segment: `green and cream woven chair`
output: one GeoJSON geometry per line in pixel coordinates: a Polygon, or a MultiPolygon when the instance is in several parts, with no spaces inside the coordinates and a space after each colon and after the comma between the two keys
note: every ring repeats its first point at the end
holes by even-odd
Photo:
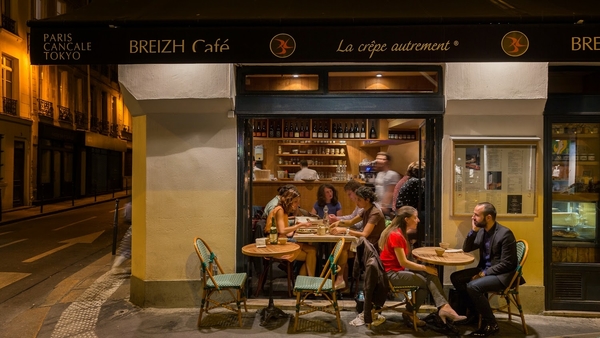
{"type": "Polygon", "coordinates": [[[296,308],[294,326],[294,331],[297,331],[299,316],[318,311],[329,313],[336,316],[338,328],[338,332],[342,332],[340,313],[337,301],[336,291],[334,287],[335,280],[339,269],[337,262],[342,251],[345,242],[345,238],[340,238],[331,253],[319,277],[297,276],[294,288],[296,295],[296,308]],[[307,297],[312,294],[319,296],[323,296],[328,303],[323,306],[316,306],[323,302],[307,301],[307,297]],[[305,307],[304,311],[300,312],[302,307],[305,307]]]}
{"type": "Polygon", "coordinates": [[[404,308],[408,304],[412,304],[412,325],[414,330],[417,331],[417,321],[419,320],[416,309],[414,305],[414,299],[416,292],[419,288],[418,286],[395,286],[390,282],[389,284],[391,292],[398,298],[401,294],[405,299],[402,301],[398,302],[388,305],[376,310],[374,308],[373,313],[379,313],[390,310],[396,311],[402,313],[410,313],[404,308]]]}
{"type": "MultiPolygon", "coordinates": [[[[529,247],[527,241],[521,239],[516,241],[517,251],[517,258],[518,264],[511,282],[508,287],[503,290],[488,293],[488,299],[490,300],[497,295],[498,299],[498,303],[500,303],[500,298],[504,298],[506,304],[496,307],[492,306],[492,310],[495,312],[499,312],[508,314],[508,320],[511,321],[513,315],[520,317],[523,330],[526,336],[528,332],[522,307],[519,296],[519,286],[521,283],[522,273],[523,273],[522,269],[528,255],[529,247]],[[518,313],[511,311],[511,304],[517,308],[518,313]]],[[[481,327],[481,315],[479,321],[479,327],[481,327]]]]}
{"type": "Polygon", "coordinates": [[[244,309],[247,313],[246,301],[244,289],[245,282],[247,277],[247,273],[234,273],[224,274],[216,255],[209,247],[204,240],[198,237],[194,238],[194,247],[201,264],[201,275],[204,294],[202,299],[200,312],[197,325],[200,326],[203,313],[215,308],[221,307],[237,313],[240,326],[242,326],[241,302],[243,301],[244,309]],[[222,291],[228,291],[232,298],[220,302],[210,297],[216,292],[220,293],[222,291]],[[212,273],[215,266],[218,268],[219,274],[215,275],[212,273]],[[236,303],[236,309],[231,304],[236,303]]]}

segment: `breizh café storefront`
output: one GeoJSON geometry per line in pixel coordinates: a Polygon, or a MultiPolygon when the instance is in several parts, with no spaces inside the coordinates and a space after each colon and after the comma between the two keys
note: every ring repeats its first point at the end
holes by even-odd
{"type": "MultiPolygon", "coordinates": [[[[431,245],[442,240],[459,249],[470,229],[472,208],[477,202],[492,201],[499,209],[498,221],[529,243],[529,257],[523,273],[527,282],[520,290],[526,313],[539,313],[546,310],[595,310],[600,304],[600,252],[597,232],[598,216],[592,211],[585,215],[587,227],[594,230],[580,241],[553,236],[562,230],[572,234],[578,223],[568,229],[556,229],[557,213],[567,199],[568,213],[597,208],[599,192],[592,186],[600,179],[600,166],[593,160],[583,172],[593,184],[582,198],[579,191],[554,191],[555,141],[567,138],[575,151],[583,138],[589,153],[600,146],[599,138],[593,136],[594,124],[600,124],[600,91],[587,74],[597,74],[600,63],[600,3],[593,1],[545,1],[539,4],[528,1],[419,1],[415,3],[347,1],[240,1],[205,4],[197,1],[96,0],[86,6],[57,17],[29,22],[31,62],[35,65],[84,64],[119,64],[119,81],[133,119],[133,245],[131,301],[141,306],[179,307],[200,305],[199,264],[191,242],[198,235],[217,249],[225,271],[247,271],[247,261],[240,248],[251,241],[251,221],[253,202],[252,162],[255,121],[286,121],[294,119],[337,121],[354,119],[389,132],[361,145],[380,144],[392,150],[393,121],[417,121],[415,157],[427,161],[425,196],[420,242],[431,245]],[[403,77],[397,87],[351,87],[347,79],[336,79],[349,74],[369,84],[368,75],[386,73],[414,74],[427,83],[421,87],[403,77]],[[293,75],[308,74],[300,89],[282,90],[267,86],[252,89],[255,80],[262,77],[293,85],[293,75]],[[488,159],[477,164],[465,163],[464,149],[480,149],[482,157],[496,148],[498,169],[492,169],[488,159]],[[525,161],[504,155],[525,144],[530,150],[525,161]],[[579,138],[574,121],[593,124],[581,128],[590,135],[579,138]],[[592,206],[577,206],[582,200],[592,206]],[[559,128],[563,138],[554,137],[559,128]],[[584,259],[576,253],[586,251],[584,259]]],[[[578,164],[571,162],[572,176],[565,175],[565,180],[579,180],[578,164]]],[[[450,285],[449,276],[455,267],[446,267],[443,284],[450,285]]],[[[356,163],[348,173],[359,174],[356,163]]],[[[394,169],[404,174],[406,167],[394,169]]]]}

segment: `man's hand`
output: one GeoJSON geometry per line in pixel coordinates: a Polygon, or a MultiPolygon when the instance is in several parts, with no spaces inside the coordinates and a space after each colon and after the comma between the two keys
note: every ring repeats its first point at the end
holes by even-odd
{"type": "Polygon", "coordinates": [[[331,229],[330,227],[329,233],[332,234],[336,235],[339,234],[345,234],[346,229],[341,227],[332,227],[331,229]]]}
{"type": "Polygon", "coordinates": [[[338,218],[335,214],[328,214],[328,219],[330,224],[334,223],[340,220],[338,218]]]}
{"type": "Polygon", "coordinates": [[[477,227],[476,224],[476,220],[474,219],[472,219],[472,230],[473,232],[477,232],[482,228],[477,227]]]}
{"type": "Polygon", "coordinates": [[[481,278],[485,276],[485,273],[482,271],[480,271],[480,272],[472,277],[471,280],[475,280],[481,278]]]}

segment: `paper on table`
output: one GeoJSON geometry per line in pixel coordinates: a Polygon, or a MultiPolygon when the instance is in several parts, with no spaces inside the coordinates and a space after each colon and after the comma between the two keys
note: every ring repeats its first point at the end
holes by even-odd
{"type": "Polygon", "coordinates": [[[445,252],[448,253],[456,253],[463,252],[463,250],[461,249],[446,249],[445,252]]]}

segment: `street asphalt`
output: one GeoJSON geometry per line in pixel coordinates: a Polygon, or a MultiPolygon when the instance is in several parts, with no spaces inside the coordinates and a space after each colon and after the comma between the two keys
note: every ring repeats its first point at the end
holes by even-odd
{"type": "MultiPolygon", "coordinates": [[[[255,337],[276,337],[291,334],[299,337],[334,336],[360,337],[367,336],[432,337],[449,337],[447,333],[437,331],[434,326],[429,325],[415,332],[403,322],[400,313],[384,311],[385,323],[371,327],[350,325],[350,321],[357,317],[354,300],[341,300],[342,333],[338,333],[334,315],[316,312],[300,318],[298,332],[293,331],[294,300],[284,299],[275,299],[275,305],[283,309],[290,317],[272,320],[265,326],[260,325],[259,310],[267,305],[267,298],[248,299],[248,311],[243,313],[243,326],[239,328],[236,313],[218,310],[204,316],[201,325],[197,327],[199,308],[141,308],[129,302],[130,262],[126,261],[118,271],[111,271],[112,255],[108,254],[82,269],[68,278],[58,282],[54,288],[48,291],[43,302],[29,305],[19,315],[3,320],[4,324],[0,328],[0,337],[39,338],[96,337],[138,338],[143,337],[191,337],[208,335],[214,337],[250,336],[255,337]]],[[[600,312],[550,312],[539,314],[526,314],[528,334],[524,335],[518,318],[509,322],[507,316],[497,315],[501,332],[496,337],[563,337],[600,338],[600,312]]],[[[25,208],[4,212],[1,225],[72,209],[128,196],[125,191],[113,194],[44,206],[43,214],[38,208],[25,208]]],[[[469,326],[458,326],[459,336],[467,335],[476,328],[469,326]]],[[[419,315],[423,318],[432,307],[425,307],[419,315]]]]}

